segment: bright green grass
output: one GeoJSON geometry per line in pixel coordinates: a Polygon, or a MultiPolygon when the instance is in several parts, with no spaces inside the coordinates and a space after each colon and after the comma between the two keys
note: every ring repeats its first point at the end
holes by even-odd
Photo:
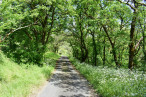
{"type": "Polygon", "coordinates": [[[16,63],[5,57],[1,51],[0,53],[0,97],[26,97],[30,94],[33,89],[33,88],[37,88],[39,86],[43,83],[44,83],[47,78],[51,75],[51,73],[54,69],[55,64],[55,60],[54,60],[48,65],[42,66],[44,67],[39,67],[36,65],[31,65],[23,64],[19,65],[16,63]]]}
{"type": "Polygon", "coordinates": [[[104,97],[146,97],[146,83],[145,85],[146,79],[146,74],[143,74],[142,76],[142,72],[133,72],[126,69],[119,69],[117,70],[113,68],[109,68],[103,67],[105,68],[99,67],[95,67],[88,64],[82,63],[74,59],[71,59],[71,60],[76,68],[77,69],[81,72],[80,73],[84,75],[87,79],[93,86],[97,92],[99,94],[103,96],[104,97]]]}

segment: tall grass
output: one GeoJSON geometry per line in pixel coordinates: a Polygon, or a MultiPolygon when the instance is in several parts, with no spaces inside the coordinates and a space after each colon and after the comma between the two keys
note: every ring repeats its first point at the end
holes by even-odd
{"type": "Polygon", "coordinates": [[[146,97],[146,83],[145,85],[146,79],[146,74],[141,74],[143,73],[139,71],[135,72],[130,71],[127,69],[119,69],[117,70],[113,68],[102,67],[98,67],[92,66],[88,64],[84,63],[80,63],[80,62],[74,59],[71,59],[71,60],[76,68],[76,69],[80,71],[80,72],[93,86],[97,92],[99,94],[103,96],[104,97],[146,97]]]}
{"type": "Polygon", "coordinates": [[[0,53],[0,97],[27,97],[31,92],[33,88],[37,88],[39,86],[49,77],[50,77],[51,73],[54,69],[55,64],[55,60],[51,61],[50,59],[50,64],[42,67],[38,67],[37,65],[19,64],[19,65],[16,63],[5,57],[1,51],[0,53]]]}

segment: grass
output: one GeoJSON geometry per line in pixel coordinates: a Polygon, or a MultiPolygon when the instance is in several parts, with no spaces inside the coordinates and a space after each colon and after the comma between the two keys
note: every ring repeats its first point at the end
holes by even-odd
{"type": "Polygon", "coordinates": [[[54,69],[55,64],[55,60],[50,61],[48,65],[44,65],[43,67],[38,67],[37,65],[19,64],[19,65],[16,63],[7,58],[6,57],[1,51],[0,54],[0,97],[27,97],[32,92],[33,88],[37,88],[38,87],[45,82],[45,80],[49,78],[51,74],[51,73],[54,69]]]}
{"type": "Polygon", "coordinates": [[[145,85],[146,79],[146,75],[139,71],[135,72],[130,71],[127,69],[119,69],[117,70],[113,68],[101,67],[95,67],[85,63],[81,63],[78,61],[72,58],[70,59],[76,68],[76,69],[80,71],[80,72],[93,86],[97,92],[99,94],[103,96],[104,97],[146,97],[146,83],[145,85]]]}

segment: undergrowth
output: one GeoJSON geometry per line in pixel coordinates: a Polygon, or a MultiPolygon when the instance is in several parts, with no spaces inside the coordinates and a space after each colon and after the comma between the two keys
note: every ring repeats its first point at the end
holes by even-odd
{"type": "MultiPolygon", "coordinates": [[[[51,73],[54,69],[55,64],[56,60],[50,60],[49,64],[45,65],[42,67],[36,66],[38,65],[26,64],[18,64],[14,62],[7,58],[6,57],[1,51],[0,53],[0,97],[27,97],[31,93],[33,89],[38,87],[39,86],[43,83],[45,82],[45,80],[49,78],[51,74],[51,73]]],[[[56,55],[57,56],[56,59],[59,57],[56,55]]]]}
{"type": "Polygon", "coordinates": [[[113,68],[101,67],[97,67],[84,63],[80,63],[79,61],[72,58],[69,60],[71,60],[74,66],[75,66],[77,70],[79,70],[82,75],[90,82],[97,92],[99,94],[104,97],[146,97],[146,83],[145,85],[146,79],[146,75],[139,71],[134,72],[130,71],[127,69],[117,69],[117,70],[113,68]]]}

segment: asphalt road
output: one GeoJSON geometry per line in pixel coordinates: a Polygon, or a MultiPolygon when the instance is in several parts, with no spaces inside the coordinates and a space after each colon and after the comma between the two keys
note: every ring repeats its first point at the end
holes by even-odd
{"type": "Polygon", "coordinates": [[[68,58],[64,56],[64,57],[62,56],[57,62],[56,70],[55,71],[53,75],[50,80],[49,80],[47,84],[43,89],[44,90],[41,90],[37,97],[99,97],[94,95],[96,94],[92,92],[94,91],[93,90],[89,85],[88,81],[81,76],[73,67],[70,62],[68,58]]]}

